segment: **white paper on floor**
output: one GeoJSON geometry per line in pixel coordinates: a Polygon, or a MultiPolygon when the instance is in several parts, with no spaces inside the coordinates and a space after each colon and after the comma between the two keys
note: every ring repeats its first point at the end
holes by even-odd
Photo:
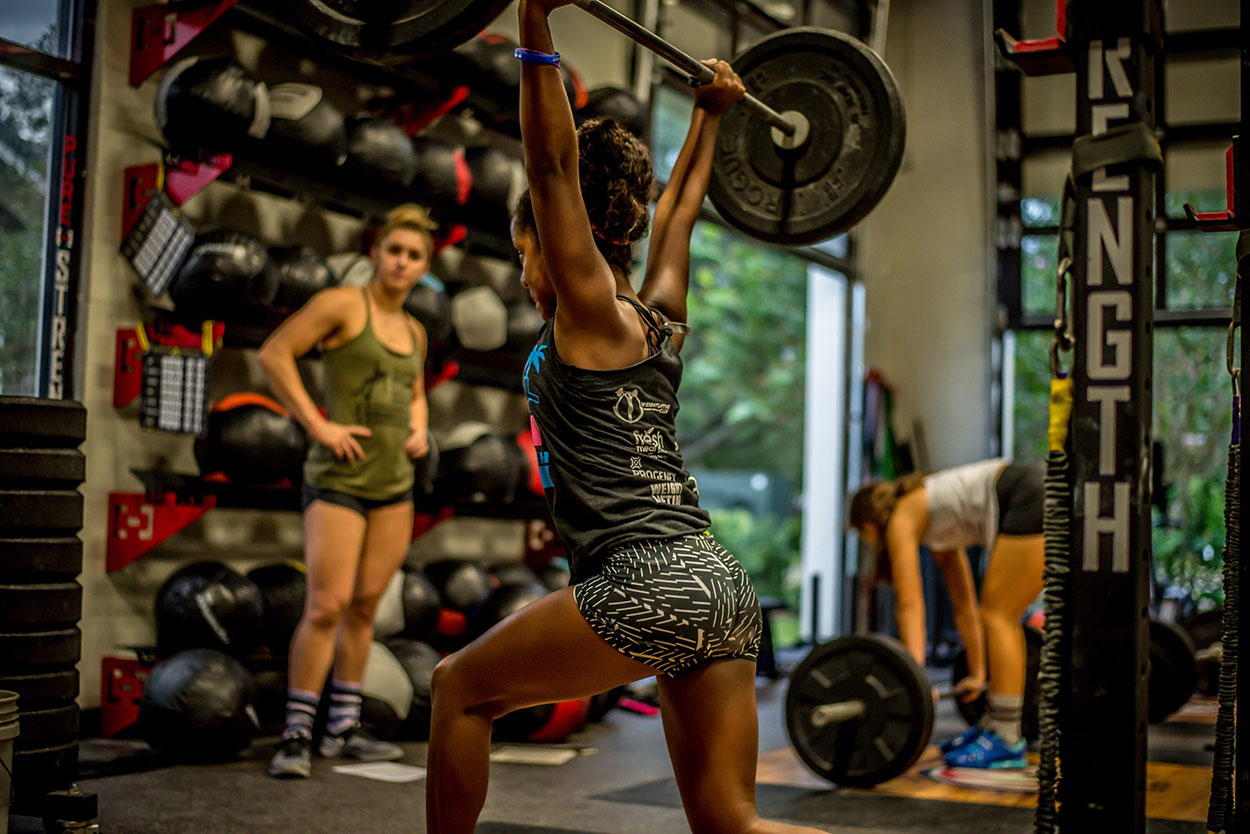
{"type": "Polygon", "coordinates": [[[511,745],[505,745],[492,752],[490,756],[491,761],[497,763],[560,766],[577,757],[580,753],[576,749],[511,745]]]}
{"type": "Polygon", "coordinates": [[[403,783],[416,781],[425,777],[426,772],[425,768],[390,762],[378,762],[376,763],[363,763],[337,766],[333,768],[334,772],[357,776],[392,783],[403,783]]]}

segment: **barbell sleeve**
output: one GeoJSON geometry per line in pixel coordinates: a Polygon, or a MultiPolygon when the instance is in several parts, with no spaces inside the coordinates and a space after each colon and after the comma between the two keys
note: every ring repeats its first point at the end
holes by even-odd
{"type": "MultiPolygon", "coordinates": [[[[664,58],[699,81],[710,82],[715,78],[715,71],[631,19],[598,0],[576,0],[576,5],[605,23],[626,35],[639,44],[664,58]]],[[[747,107],[764,118],[767,122],[787,137],[793,137],[796,132],[796,125],[749,93],[742,100],[747,107]]]]}
{"type": "Polygon", "coordinates": [[[863,717],[866,711],[866,706],[864,701],[857,699],[827,704],[813,708],[810,717],[810,723],[816,727],[823,727],[833,723],[838,723],[863,717]]]}

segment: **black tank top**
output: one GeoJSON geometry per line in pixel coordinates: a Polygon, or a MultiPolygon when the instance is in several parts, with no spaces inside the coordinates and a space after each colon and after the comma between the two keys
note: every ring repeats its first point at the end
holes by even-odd
{"type": "Polygon", "coordinates": [[[671,340],[672,329],[659,323],[656,315],[629,297],[619,296],[635,306],[644,322],[652,352],[646,360],[625,368],[609,370],[582,369],[562,362],[555,349],[553,321],[546,322],[527,361],[523,377],[542,482],[555,524],[569,552],[574,583],[599,572],[602,558],[610,550],[633,542],[699,533],[709,527],[709,515],[699,507],[697,484],[685,469],[676,441],[677,392],[684,366],[671,340]]]}

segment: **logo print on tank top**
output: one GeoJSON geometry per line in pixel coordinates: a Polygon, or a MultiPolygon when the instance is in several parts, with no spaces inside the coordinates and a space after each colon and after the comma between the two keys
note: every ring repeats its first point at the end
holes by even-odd
{"type": "Polygon", "coordinates": [[[541,373],[541,362],[546,359],[545,352],[548,346],[544,344],[537,344],[531,351],[526,362],[523,373],[523,386],[528,402],[534,404],[539,404],[539,397],[529,391],[529,380],[531,369],[536,375],[541,373]]]}
{"type": "Polygon", "coordinates": [[[549,453],[545,450],[540,429],[535,419],[531,414],[530,418],[531,438],[536,450],[541,483],[544,490],[553,487],[549,467],[549,453]]]}
{"type": "Polygon", "coordinates": [[[629,389],[619,387],[616,391],[617,400],[614,406],[614,410],[619,419],[627,423],[637,423],[649,410],[667,415],[671,409],[671,405],[667,403],[645,402],[641,400],[639,390],[635,388],[629,389]]]}

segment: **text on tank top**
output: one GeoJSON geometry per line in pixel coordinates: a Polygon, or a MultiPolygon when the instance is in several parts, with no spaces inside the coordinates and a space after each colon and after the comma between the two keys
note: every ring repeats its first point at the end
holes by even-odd
{"type": "Polygon", "coordinates": [[[652,355],[637,364],[613,370],[582,369],[562,362],[555,346],[553,321],[546,322],[524,368],[523,380],[542,483],[555,525],[568,549],[575,583],[598,572],[603,554],[632,542],[699,533],[709,526],[708,513],[699,507],[697,484],[685,469],[676,440],[677,391],[682,376],[682,362],[671,340],[672,329],[660,323],[656,314],[630,298],[617,296],[635,307],[646,328],[652,355]]]}

